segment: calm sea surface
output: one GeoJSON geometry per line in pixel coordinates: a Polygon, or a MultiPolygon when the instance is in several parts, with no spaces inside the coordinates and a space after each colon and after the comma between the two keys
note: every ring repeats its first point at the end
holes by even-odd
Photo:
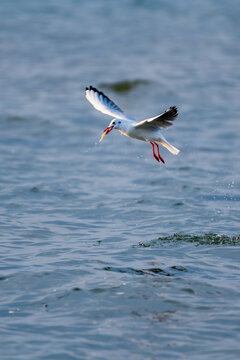
{"type": "Polygon", "coordinates": [[[230,360],[240,359],[240,163],[239,159],[240,107],[240,0],[175,1],[171,0],[75,1],[51,0],[47,1],[1,0],[0,5],[0,305],[0,360],[108,360],[112,359],[155,360],[159,359],[230,360]],[[99,145],[98,140],[111,119],[92,108],[85,98],[84,89],[91,84],[103,91],[128,113],[140,120],[156,115],[172,105],[179,107],[179,116],[173,127],[164,133],[168,140],[181,150],[178,157],[161,148],[161,153],[167,164],[157,163],[152,156],[151,146],[111,132],[99,145]]]}

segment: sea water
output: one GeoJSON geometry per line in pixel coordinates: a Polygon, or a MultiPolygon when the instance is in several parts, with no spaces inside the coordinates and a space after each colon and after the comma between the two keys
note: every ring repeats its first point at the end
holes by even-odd
{"type": "Polygon", "coordinates": [[[0,220],[0,359],[7,360],[142,359],[195,359],[240,359],[240,305],[239,301],[240,251],[239,223],[240,209],[239,155],[240,33],[240,1],[173,1],[137,0],[47,1],[1,0],[0,5],[0,220]],[[98,112],[86,101],[84,91],[89,84],[101,89],[127,113],[139,120],[157,115],[173,105],[178,107],[179,115],[172,128],[163,132],[167,140],[182,151],[177,157],[162,147],[159,151],[167,164],[156,163],[149,144],[127,138],[113,131],[99,145],[98,140],[112,118],[98,112]]]}

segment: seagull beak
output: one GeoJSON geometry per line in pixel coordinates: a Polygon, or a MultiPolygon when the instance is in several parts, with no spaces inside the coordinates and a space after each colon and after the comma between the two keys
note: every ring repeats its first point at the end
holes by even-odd
{"type": "Polygon", "coordinates": [[[104,131],[99,141],[100,143],[106,134],[107,135],[114,127],[115,126],[113,126],[109,126],[111,127],[107,127],[104,131]]]}

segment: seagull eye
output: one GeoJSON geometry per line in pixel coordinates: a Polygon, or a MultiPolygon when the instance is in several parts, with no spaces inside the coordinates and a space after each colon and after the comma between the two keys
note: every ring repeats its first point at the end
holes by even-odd
{"type": "Polygon", "coordinates": [[[114,125],[115,125],[115,122],[111,123],[114,125]]]}
{"type": "Polygon", "coordinates": [[[122,121],[117,122],[120,124],[121,122],[122,121]]]}

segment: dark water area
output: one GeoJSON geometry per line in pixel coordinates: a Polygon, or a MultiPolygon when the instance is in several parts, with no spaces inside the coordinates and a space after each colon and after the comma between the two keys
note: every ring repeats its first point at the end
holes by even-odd
{"type": "Polygon", "coordinates": [[[158,1],[150,0],[96,1],[56,1],[1,0],[0,5],[0,225],[1,233],[0,254],[0,359],[22,360],[125,359],[240,359],[240,303],[239,299],[240,217],[239,135],[240,125],[240,46],[240,1],[158,1]],[[92,108],[85,98],[84,89],[90,85],[100,88],[127,113],[139,120],[157,115],[173,104],[179,108],[179,116],[173,127],[163,133],[167,139],[181,151],[177,157],[160,148],[166,165],[155,162],[150,144],[136,141],[112,132],[99,144],[99,138],[111,119],[92,108]]]}

